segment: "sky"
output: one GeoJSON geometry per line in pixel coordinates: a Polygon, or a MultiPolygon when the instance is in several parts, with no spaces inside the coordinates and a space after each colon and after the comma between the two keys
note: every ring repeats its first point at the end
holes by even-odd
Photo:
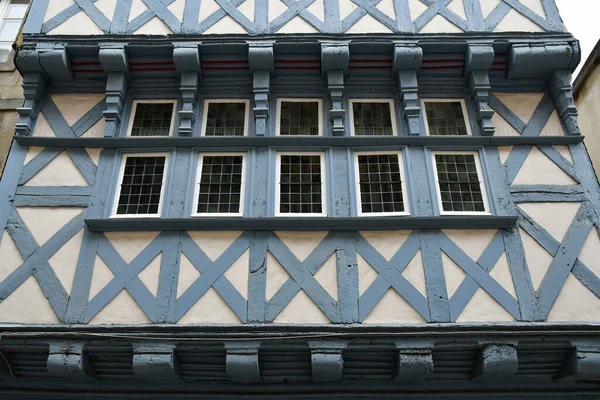
{"type": "Polygon", "coordinates": [[[575,78],[600,37],[600,0],[556,0],[562,19],[566,27],[580,42],[582,53],[582,60],[573,76],[575,78]]]}

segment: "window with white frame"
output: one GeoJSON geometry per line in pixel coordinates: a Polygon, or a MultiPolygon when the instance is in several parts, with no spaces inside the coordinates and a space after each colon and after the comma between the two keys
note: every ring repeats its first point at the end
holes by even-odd
{"type": "Polygon", "coordinates": [[[437,183],[437,193],[440,206],[440,213],[444,214],[489,213],[488,201],[481,166],[479,155],[477,152],[433,152],[433,159],[434,170],[437,183]]]}
{"type": "Polygon", "coordinates": [[[239,99],[211,99],[204,102],[203,120],[202,135],[207,136],[243,136],[247,135],[248,125],[249,100],[239,99]]]}
{"type": "Polygon", "coordinates": [[[293,98],[289,99],[281,98],[277,100],[277,135],[288,136],[296,135],[313,136],[322,135],[322,99],[297,99],[293,98]]]}
{"type": "Polygon", "coordinates": [[[359,216],[366,215],[372,216],[383,215],[409,215],[409,210],[406,195],[402,151],[394,152],[355,152],[355,166],[358,213],[359,216]]]}
{"type": "Polygon", "coordinates": [[[29,1],[25,0],[0,0],[0,17],[2,18],[0,24],[0,62],[7,62],[12,52],[12,46],[18,35],[24,18],[28,8],[29,1]]]}
{"type": "Polygon", "coordinates": [[[194,216],[242,216],[243,212],[245,161],[245,155],[241,153],[200,153],[199,157],[195,191],[195,203],[194,216]]]}
{"type": "Polygon", "coordinates": [[[276,174],[277,178],[276,189],[275,214],[279,216],[326,216],[326,202],[325,153],[306,153],[277,153],[276,174]]]}
{"type": "Polygon", "coordinates": [[[176,108],[177,100],[135,100],[132,105],[132,110],[128,130],[128,136],[137,137],[171,136],[174,128],[176,108]]]}
{"type": "Polygon", "coordinates": [[[112,216],[116,217],[123,216],[160,216],[164,194],[165,183],[168,155],[167,153],[153,153],[151,154],[124,154],[122,158],[119,175],[119,185],[116,191],[116,197],[114,204],[112,216]]]}
{"type": "Polygon", "coordinates": [[[352,111],[350,115],[351,120],[352,134],[358,136],[373,136],[396,135],[396,131],[394,105],[394,101],[390,99],[351,99],[350,106],[352,111]]]}
{"type": "Polygon", "coordinates": [[[471,135],[471,131],[468,119],[466,104],[464,99],[422,99],[422,107],[425,111],[425,124],[428,135],[437,136],[454,136],[471,135]]]}

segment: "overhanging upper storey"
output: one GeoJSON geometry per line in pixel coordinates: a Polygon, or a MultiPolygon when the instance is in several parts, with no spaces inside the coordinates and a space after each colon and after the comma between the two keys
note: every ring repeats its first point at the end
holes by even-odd
{"type": "Polygon", "coordinates": [[[216,35],[226,34],[247,35],[282,34],[389,34],[393,33],[412,34],[495,32],[557,33],[565,31],[554,0],[301,0],[127,0],[121,1],[99,0],[34,0],[23,34],[68,35],[80,36],[91,35],[154,35],[191,34],[216,35]]]}

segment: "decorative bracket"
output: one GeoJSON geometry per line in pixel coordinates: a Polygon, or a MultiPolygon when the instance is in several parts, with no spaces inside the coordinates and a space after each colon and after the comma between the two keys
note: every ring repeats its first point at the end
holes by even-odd
{"type": "Polygon", "coordinates": [[[553,71],[557,69],[563,69],[572,70],[581,56],[579,46],[566,43],[546,44],[513,44],[508,54],[508,61],[507,78],[512,79],[531,78],[548,76],[553,71]]]}
{"type": "Polygon", "coordinates": [[[73,80],[70,61],[65,45],[61,43],[42,43],[44,42],[36,44],[36,50],[38,53],[40,64],[50,79],[56,81],[69,81],[73,80]]]}
{"type": "Polygon", "coordinates": [[[192,128],[195,118],[195,110],[201,73],[201,65],[199,53],[199,43],[179,43],[175,45],[173,56],[175,66],[181,77],[181,84],[180,89],[182,100],[182,106],[178,114],[180,118],[180,124],[178,130],[179,136],[192,136],[192,128]]]}
{"type": "Polygon", "coordinates": [[[344,341],[322,341],[317,341],[309,342],[309,346],[311,350],[312,374],[313,382],[338,382],[342,380],[343,369],[344,365],[343,355],[343,351],[348,343],[344,341]]]}
{"type": "Polygon", "coordinates": [[[517,373],[518,367],[518,360],[516,344],[510,343],[501,343],[499,344],[485,344],[478,354],[475,366],[472,375],[472,379],[485,380],[491,379],[498,380],[509,377],[517,373]]]}
{"type": "Polygon", "coordinates": [[[418,93],[418,86],[417,71],[421,66],[423,58],[423,53],[422,48],[415,44],[395,43],[393,61],[393,74],[397,74],[403,109],[403,116],[408,125],[410,135],[421,135],[421,125],[420,121],[421,109],[418,93]]]}
{"type": "Polygon", "coordinates": [[[494,114],[494,110],[489,106],[488,101],[491,88],[489,77],[489,69],[492,67],[495,55],[493,47],[490,45],[473,44],[468,46],[465,58],[465,73],[468,77],[469,91],[476,110],[476,117],[480,127],[481,136],[493,136],[495,129],[492,122],[492,118],[494,114]]]}
{"type": "Polygon", "coordinates": [[[174,352],[176,345],[173,343],[133,343],[133,371],[135,375],[149,381],[179,381],[177,362],[174,352]]]}
{"type": "Polygon", "coordinates": [[[53,376],[63,378],[82,380],[94,379],[95,375],[86,350],[84,342],[59,341],[49,342],[49,355],[47,361],[47,370],[53,376]]]}
{"type": "Polygon", "coordinates": [[[231,381],[238,383],[256,383],[261,381],[258,358],[258,354],[261,342],[225,342],[226,354],[226,371],[231,381]]]}
{"type": "Polygon", "coordinates": [[[104,137],[113,137],[117,135],[118,130],[122,117],[127,90],[127,77],[129,65],[124,44],[116,44],[106,43],[100,45],[99,56],[99,60],[104,69],[107,73],[106,94],[106,107],[103,113],[105,120],[105,126],[104,137]]]}
{"type": "Polygon", "coordinates": [[[555,378],[562,381],[581,380],[596,378],[600,376],[600,348],[597,344],[581,342],[583,343],[573,343],[573,347],[568,352],[561,369],[555,378]]]}
{"type": "Polygon", "coordinates": [[[16,125],[16,135],[25,136],[29,136],[33,134],[32,129],[33,121],[39,113],[40,109],[42,96],[46,87],[46,80],[43,74],[39,72],[30,72],[24,74],[22,84],[24,95],[24,102],[23,106],[17,109],[20,118],[16,125]]]}
{"type": "Polygon", "coordinates": [[[567,135],[582,135],[578,125],[578,112],[575,105],[571,81],[572,76],[570,71],[565,69],[560,70],[554,70],[551,74],[548,83],[549,91],[553,98],[554,103],[560,117],[567,131],[567,135]]]}
{"type": "Polygon", "coordinates": [[[321,42],[321,73],[327,77],[328,92],[332,106],[329,114],[332,124],[332,131],[334,136],[345,136],[345,131],[344,123],[346,112],[343,101],[344,87],[344,80],[349,68],[349,42],[321,42]]]}
{"type": "Polygon", "coordinates": [[[398,370],[396,374],[395,379],[399,381],[416,381],[424,379],[433,372],[434,367],[432,353],[434,343],[426,340],[406,340],[404,341],[397,341],[395,344],[398,351],[398,370]]]}
{"type": "Polygon", "coordinates": [[[260,136],[266,136],[268,129],[270,86],[270,77],[274,70],[274,58],[273,41],[263,41],[261,42],[248,42],[249,49],[248,56],[249,67],[253,74],[253,82],[254,104],[253,110],[255,123],[255,135],[260,136]]]}

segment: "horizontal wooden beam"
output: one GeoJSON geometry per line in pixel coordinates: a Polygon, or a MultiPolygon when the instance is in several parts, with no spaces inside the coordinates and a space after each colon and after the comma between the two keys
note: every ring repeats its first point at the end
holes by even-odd
{"type": "Polygon", "coordinates": [[[104,219],[86,219],[86,224],[94,231],[168,231],[191,230],[220,231],[234,230],[255,231],[361,231],[407,229],[511,229],[517,221],[518,216],[436,216],[434,217],[417,217],[339,218],[329,217],[307,218],[191,218],[126,218],[104,219]]]}
{"type": "Polygon", "coordinates": [[[548,145],[565,145],[581,143],[583,136],[500,136],[496,137],[470,136],[417,136],[361,137],[357,136],[335,137],[324,136],[320,137],[309,136],[285,137],[278,136],[262,137],[197,137],[113,138],[74,138],[52,137],[36,137],[16,136],[15,140],[22,146],[97,148],[144,148],[189,147],[215,148],[226,147],[248,147],[291,146],[324,147],[336,146],[353,147],[402,146],[410,145],[459,148],[483,146],[548,145]]]}

